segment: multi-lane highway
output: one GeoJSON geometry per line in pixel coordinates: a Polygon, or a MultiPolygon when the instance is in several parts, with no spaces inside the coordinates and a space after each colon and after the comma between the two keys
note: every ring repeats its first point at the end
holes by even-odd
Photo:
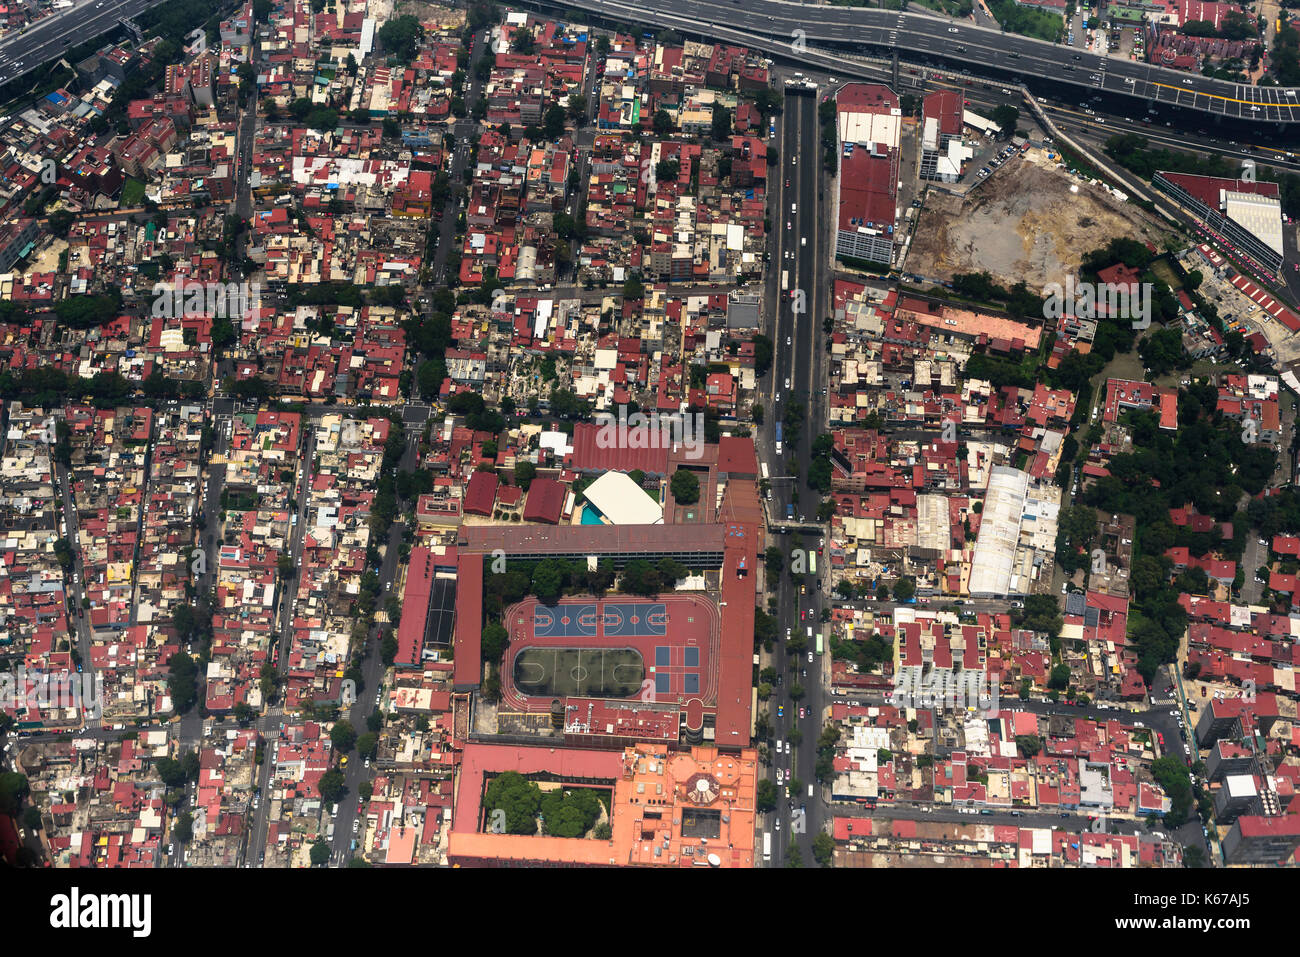
{"type": "Polygon", "coordinates": [[[935,15],[864,8],[814,5],[778,0],[660,0],[652,5],[616,0],[565,0],[563,6],[601,13],[611,18],[712,35],[716,39],[740,42],[815,66],[855,75],[852,63],[827,53],[832,46],[870,47],[963,64],[969,70],[1073,85],[1126,97],[1138,102],[1178,107],[1216,118],[1280,125],[1300,122],[1300,90],[1233,83],[1135,61],[1102,56],[1073,47],[1033,39],[935,15]]]}
{"type": "Polygon", "coordinates": [[[0,86],[35,69],[64,54],[67,50],[114,28],[120,19],[127,19],[162,2],[162,0],[76,0],[73,7],[45,18],[0,40],[0,86]]]}
{"type": "MultiPolygon", "coordinates": [[[[819,142],[816,91],[788,90],[776,132],[779,160],[773,175],[772,243],[768,302],[775,303],[768,317],[775,349],[764,425],[759,438],[760,454],[769,465],[772,491],[768,503],[770,524],[784,519],[792,505],[795,521],[814,522],[820,495],[806,483],[812,443],[826,419],[823,391],[826,373],[820,317],[826,314],[830,200],[822,195],[821,150],[807,146],[819,142]],[[801,406],[798,433],[793,442],[787,426],[780,453],[776,452],[775,429],[794,402],[801,406]],[[790,462],[800,467],[798,477],[786,474],[790,462]]],[[[821,658],[815,655],[811,641],[806,649],[795,651],[786,644],[786,628],[807,638],[807,628],[819,630],[822,599],[810,576],[799,580],[811,586],[806,596],[792,577],[783,573],[777,591],[778,636],[770,662],[781,678],[766,706],[772,728],[767,775],[781,780],[776,811],[764,816],[762,829],[773,833],[772,867],[784,864],[794,844],[804,864],[812,863],[811,842],[826,818],[815,773],[816,745],[826,704],[821,658]],[[802,697],[790,694],[795,685],[803,689],[802,697]],[[798,781],[797,792],[788,782],[798,781]]],[[[774,539],[792,562],[794,549],[817,550],[821,539],[785,534],[774,539]]]]}

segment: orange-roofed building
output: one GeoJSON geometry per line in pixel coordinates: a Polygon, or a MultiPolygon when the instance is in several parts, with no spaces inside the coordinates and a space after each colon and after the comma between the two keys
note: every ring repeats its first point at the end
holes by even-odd
{"type": "Polygon", "coordinates": [[[754,867],[755,801],[758,770],[757,750],[749,747],[730,754],[708,746],[674,752],[654,743],[640,743],[619,753],[509,747],[470,743],[465,749],[448,854],[451,864],[468,866],[533,865],[575,866],[754,867]],[[488,833],[481,803],[485,785],[498,774],[511,770],[596,788],[612,787],[610,840],[488,833]]]}

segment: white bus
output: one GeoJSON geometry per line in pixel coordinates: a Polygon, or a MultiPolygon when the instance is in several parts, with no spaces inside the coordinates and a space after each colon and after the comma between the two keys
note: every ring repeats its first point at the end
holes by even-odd
{"type": "Polygon", "coordinates": [[[783,270],[782,273],[781,289],[784,291],[788,290],[788,270],[783,270]]]}
{"type": "Polygon", "coordinates": [[[764,481],[769,479],[769,472],[768,467],[765,461],[761,463],[761,477],[764,481]]]}
{"type": "Polygon", "coordinates": [[[771,861],[771,832],[765,831],[763,837],[763,861],[771,861]]]}

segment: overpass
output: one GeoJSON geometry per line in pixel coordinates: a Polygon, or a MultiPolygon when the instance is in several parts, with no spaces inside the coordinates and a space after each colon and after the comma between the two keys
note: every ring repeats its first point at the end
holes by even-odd
{"type": "Polygon", "coordinates": [[[1209,120],[1231,120],[1280,128],[1300,122],[1300,89],[1234,83],[1129,60],[1099,55],[1075,48],[932,15],[879,9],[808,5],[782,0],[657,0],[652,4],[615,0],[564,0],[562,6],[599,14],[612,21],[627,21],[708,36],[717,40],[746,45],[820,68],[856,76],[856,64],[825,49],[829,45],[878,48],[951,63],[970,72],[995,72],[1000,80],[1010,77],[1070,84],[1082,90],[1131,98],[1135,104],[1181,108],[1209,120]]]}

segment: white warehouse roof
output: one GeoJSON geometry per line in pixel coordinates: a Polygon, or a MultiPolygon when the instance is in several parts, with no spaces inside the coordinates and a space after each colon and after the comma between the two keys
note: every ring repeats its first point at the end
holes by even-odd
{"type": "Polygon", "coordinates": [[[614,525],[650,525],[663,523],[663,509],[642,488],[625,473],[609,470],[585,488],[584,497],[614,525]]]}

